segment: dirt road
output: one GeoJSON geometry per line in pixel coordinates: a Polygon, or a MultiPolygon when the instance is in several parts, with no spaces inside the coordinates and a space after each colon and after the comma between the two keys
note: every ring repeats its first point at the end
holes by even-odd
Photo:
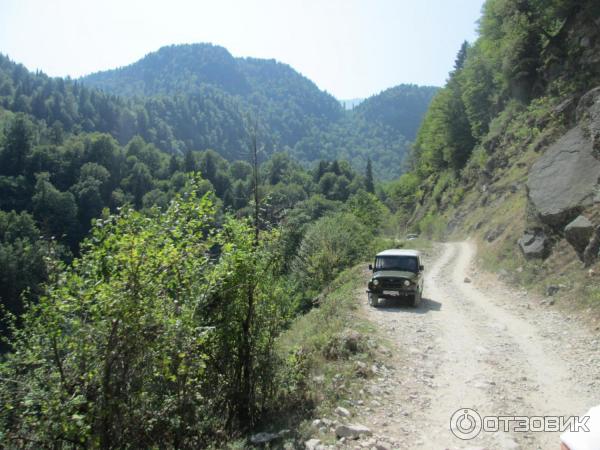
{"type": "MultiPolygon", "coordinates": [[[[401,305],[373,308],[365,304],[365,315],[385,332],[392,344],[388,352],[389,359],[376,368],[377,375],[364,388],[372,396],[360,410],[357,421],[366,425],[389,447],[419,449],[483,448],[490,449],[558,449],[558,432],[522,432],[513,430],[516,423],[511,422],[511,432],[481,432],[472,440],[460,440],[450,430],[451,415],[460,408],[472,408],[481,416],[559,416],[582,415],[589,407],[600,404],[600,333],[578,325],[573,319],[527,295],[498,282],[496,278],[480,273],[474,266],[475,247],[469,242],[443,244],[440,254],[426,266],[425,294],[421,306],[416,309],[401,305]]],[[[456,433],[468,431],[471,423],[461,412],[456,433]]],[[[496,424],[502,429],[507,420],[492,421],[487,426],[496,424]]]]}

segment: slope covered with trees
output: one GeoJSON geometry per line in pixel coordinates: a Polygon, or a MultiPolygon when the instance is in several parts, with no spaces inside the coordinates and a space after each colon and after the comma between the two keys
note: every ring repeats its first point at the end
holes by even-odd
{"type": "Polygon", "coordinates": [[[346,113],[342,119],[323,130],[315,130],[296,144],[292,150],[293,154],[299,159],[317,160],[329,154],[336,154],[338,158],[348,160],[355,167],[365,167],[367,160],[371,159],[378,178],[382,180],[389,180],[397,176],[405,170],[405,160],[417,130],[437,88],[411,85],[401,85],[386,90],[361,102],[361,104],[346,113]]]}
{"type": "MultiPolygon", "coordinates": [[[[189,173],[200,173],[203,179],[197,186],[203,193],[212,192],[221,211],[237,211],[238,216],[249,216],[252,202],[253,168],[246,160],[228,161],[214,151],[188,151],[182,156],[166,154],[137,136],[122,146],[113,137],[105,133],[87,133],[56,135],[53,130],[21,113],[4,113],[5,130],[0,139],[0,242],[3,250],[0,254],[0,298],[9,311],[18,314],[22,311],[21,294],[28,288],[34,298],[39,292],[38,284],[48,278],[44,258],[51,256],[67,261],[79,254],[80,244],[87,235],[93,223],[101,217],[127,207],[149,212],[152,208],[166,208],[174,197],[189,189],[189,173]]],[[[369,184],[344,161],[321,161],[314,170],[307,170],[285,153],[276,153],[261,165],[259,173],[260,194],[266,198],[261,211],[266,223],[279,224],[288,218],[290,209],[295,226],[293,242],[301,238],[304,224],[319,218],[325,212],[338,209],[353,196],[372,188],[373,176],[369,184]]],[[[294,255],[296,243],[288,249],[294,255]]]]}
{"type": "Polygon", "coordinates": [[[377,216],[382,227],[390,213],[374,194],[372,176],[359,176],[345,161],[321,161],[314,170],[307,170],[284,153],[276,153],[259,168],[243,161],[228,162],[215,152],[188,152],[184,157],[168,156],[136,136],[124,147],[107,134],[93,133],[67,134],[59,144],[48,130],[21,113],[9,117],[0,155],[6,171],[1,177],[12,212],[0,212],[0,285],[5,343],[0,363],[1,445],[8,448],[74,447],[125,447],[132,442],[168,448],[196,448],[223,442],[254,426],[264,417],[301,404],[308,390],[308,368],[305,356],[293,349],[282,355],[273,343],[298,315],[312,307],[317,294],[345,268],[388,244],[378,239],[371,218],[377,216]],[[22,295],[31,305],[24,309],[22,295]]]}
{"type": "Polygon", "coordinates": [[[542,151],[557,132],[572,121],[575,99],[600,82],[600,73],[596,54],[597,28],[600,6],[594,1],[555,0],[551,1],[488,0],[484,6],[479,29],[480,36],[474,44],[464,43],[458,53],[454,67],[446,84],[434,97],[417,135],[413,152],[409,158],[412,170],[390,185],[389,191],[410,215],[414,212],[413,223],[417,224],[430,213],[435,213],[459,206],[465,194],[499,179],[498,169],[510,169],[521,154],[529,150],[542,151]]]}
{"type": "Polygon", "coordinates": [[[402,172],[402,162],[436,88],[404,85],[389,89],[364,101],[360,106],[351,111],[344,111],[338,101],[288,66],[275,61],[250,58],[234,58],[223,48],[206,44],[165,47],[124,68],[93,74],[81,79],[84,84],[96,87],[110,93],[141,98],[176,97],[183,95],[194,95],[210,87],[238,104],[239,111],[260,116],[276,148],[288,147],[300,162],[312,162],[324,158],[348,159],[356,168],[364,168],[370,156],[381,178],[390,178],[402,172]]]}
{"type": "Polygon", "coordinates": [[[362,170],[370,157],[380,177],[388,179],[401,173],[405,155],[435,88],[404,85],[386,91],[363,102],[360,108],[346,112],[335,99],[288,66],[271,60],[233,58],[224,48],[199,44],[195,45],[166,47],[130,66],[112,71],[95,74],[78,81],[51,78],[41,73],[31,73],[25,68],[0,55],[0,106],[9,111],[25,113],[53,128],[55,133],[105,132],[110,134],[123,146],[136,134],[166,153],[182,155],[187,151],[213,149],[230,161],[247,158],[245,131],[250,122],[257,121],[262,130],[262,157],[287,148],[300,162],[307,164],[326,158],[350,160],[355,168],[362,170]]]}

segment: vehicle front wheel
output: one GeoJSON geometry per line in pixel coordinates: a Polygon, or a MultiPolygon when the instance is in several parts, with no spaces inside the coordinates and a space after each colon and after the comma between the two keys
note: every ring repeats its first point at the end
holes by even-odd
{"type": "Polygon", "coordinates": [[[378,295],[373,293],[369,293],[368,296],[368,301],[370,306],[377,307],[379,306],[379,300],[378,295]]]}
{"type": "Polygon", "coordinates": [[[421,293],[415,293],[412,299],[411,300],[411,306],[415,308],[418,307],[421,301],[421,293]]]}

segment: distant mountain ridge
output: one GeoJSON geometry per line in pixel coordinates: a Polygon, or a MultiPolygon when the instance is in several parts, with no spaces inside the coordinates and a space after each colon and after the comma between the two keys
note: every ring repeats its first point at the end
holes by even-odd
{"type": "Polygon", "coordinates": [[[207,89],[214,90],[237,106],[242,114],[259,116],[268,130],[273,146],[278,148],[287,147],[299,161],[310,162],[320,159],[347,158],[356,168],[364,167],[368,158],[372,158],[379,177],[390,178],[400,173],[404,157],[437,88],[402,85],[388,89],[367,99],[353,99],[353,109],[348,110],[330,94],[319,89],[313,82],[285,64],[273,60],[234,57],[224,48],[210,44],[187,44],[164,47],[132,64],[118,69],[100,72],[81,78],[83,84],[120,96],[146,98],[161,96],[177,97],[196,94],[207,89]]]}
{"type": "Polygon", "coordinates": [[[126,67],[90,75],[78,80],[51,78],[40,72],[34,73],[0,54],[0,107],[12,112],[23,112],[50,126],[56,125],[66,133],[93,132],[109,133],[123,145],[137,135],[167,153],[183,154],[192,150],[213,149],[230,161],[248,158],[248,127],[251,122],[257,121],[262,152],[265,157],[276,151],[286,151],[302,163],[309,164],[322,159],[347,159],[357,170],[363,170],[368,159],[372,160],[376,178],[391,179],[401,173],[403,161],[418,126],[436,88],[402,85],[383,92],[366,100],[351,111],[344,110],[339,101],[289,66],[274,60],[250,58],[235,58],[224,48],[208,44],[167,46],[126,67]]]}

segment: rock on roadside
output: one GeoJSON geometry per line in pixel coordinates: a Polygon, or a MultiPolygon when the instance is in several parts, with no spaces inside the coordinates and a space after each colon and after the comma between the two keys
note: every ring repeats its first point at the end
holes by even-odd
{"type": "Polygon", "coordinates": [[[318,439],[311,439],[305,442],[305,449],[308,450],[317,450],[321,448],[321,441],[318,439]]]}
{"type": "Polygon", "coordinates": [[[544,231],[535,229],[537,230],[527,230],[518,241],[518,245],[526,258],[543,258],[547,255],[548,251],[547,238],[544,231]]]}
{"type": "Polygon", "coordinates": [[[565,227],[565,238],[581,257],[592,236],[594,228],[592,222],[584,216],[580,215],[565,227]]]}
{"type": "Polygon", "coordinates": [[[338,406],[334,411],[338,416],[345,417],[350,417],[351,415],[350,411],[344,407],[338,406]]]}
{"type": "Polygon", "coordinates": [[[371,436],[372,434],[371,430],[367,427],[363,425],[357,424],[348,424],[346,425],[338,425],[335,430],[336,435],[338,438],[357,439],[363,436],[371,436]]]}

